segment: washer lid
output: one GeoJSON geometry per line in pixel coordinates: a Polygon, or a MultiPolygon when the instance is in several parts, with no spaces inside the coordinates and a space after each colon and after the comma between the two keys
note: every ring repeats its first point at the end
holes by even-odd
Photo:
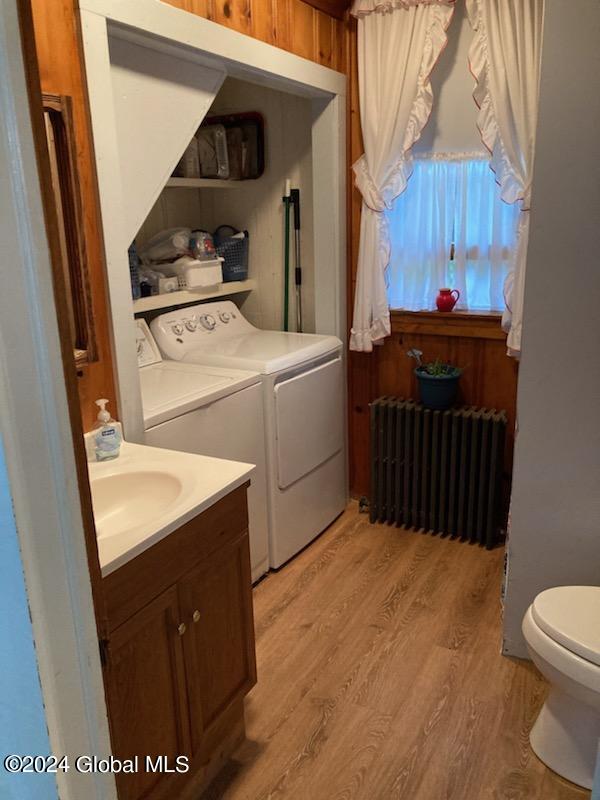
{"type": "Polygon", "coordinates": [[[142,367],[139,371],[145,429],[159,424],[209,404],[246,387],[260,382],[260,376],[256,373],[217,367],[194,365],[171,361],[161,361],[160,363],[142,367]]]}
{"type": "Polygon", "coordinates": [[[532,605],[532,615],[537,625],[552,639],[570,651],[591,662],[600,666],[600,587],[592,586],[566,586],[552,588],[542,592],[536,597],[532,605]]]}

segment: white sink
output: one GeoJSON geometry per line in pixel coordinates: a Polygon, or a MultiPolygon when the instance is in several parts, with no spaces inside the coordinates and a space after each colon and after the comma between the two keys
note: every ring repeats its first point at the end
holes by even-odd
{"type": "Polygon", "coordinates": [[[141,470],[114,474],[94,479],[91,484],[94,515],[98,540],[123,533],[140,525],[150,522],[166,512],[181,496],[183,489],[182,481],[169,472],[154,470],[141,470]]]}
{"type": "Polygon", "coordinates": [[[103,575],[107,575],[172,532],[249,479],[254,469],[254,465],[124,442],[118,459],[103,462],[89,461],[88,465],[100,563],[103,575]]]}

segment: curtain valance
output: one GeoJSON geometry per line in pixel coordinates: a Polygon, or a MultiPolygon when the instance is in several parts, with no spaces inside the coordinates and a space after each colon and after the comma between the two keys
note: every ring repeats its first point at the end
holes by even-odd
{"type": "Polygon", "coordinates": [[[390,13],[397,9],[408,8],[419,5],[438,5],[453,6],[456,0],[354,0],[351,10],[351,14],[359,18],[374,13],[390,13]]]}

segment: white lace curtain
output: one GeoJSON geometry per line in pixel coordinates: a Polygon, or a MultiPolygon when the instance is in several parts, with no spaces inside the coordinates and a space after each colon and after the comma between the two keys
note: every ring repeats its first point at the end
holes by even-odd
{"type": "Polygon", "coordinates": [[[502,199],[508,203],[520,203],[521,209],[517,246],[513,266],[507,278],[505,296],[507,310],[502,323],[508,332],[507,343],[509,354],[518,356],[520,352],[525,273],[538,99],[544,0],[467,0],[467,10],[475,36],[469,55],[470,68],[477,81],[474,98],[479,108],[478,124],[483,140],[492,157],[491,164],[500,185],[502,199]]]}
{"type": "Polygon", "coordinates": [[[448,286],[460,290],[459,308],[475,310],[503,309],[503,284],[509,270],[514,251],[519,210],[517,206],[504,203],[490,169],[488,154],[452,154],[416,158],[408,187],[386,214],[390,230],[391,254],[388,275],[388,298],[390,307],[412,310],[433,309],[439,287],[448,286]],[[450,260],[450,245],[454,243],[454,258],[450,260]]]}
{"type": "MultiPolygon", "coordinates": [[[[354,166],[356,182],[363,199],[353,321],[350,349],[368,351],[391,332],[384,274],[391,254],[386,213],[404,190],[411,172],[410,149],[419,137],[431,111],[433,99],[429,76],[446,42],[446,30],[453,14],[453,0],[355,0],[352,11],[358,18],[359,94],[365,152],[354,166]]],[[[470,67],[478,83],[473,97],[480,108],[478,124],[505,202],[519,204],[521,208],[514,259],[505,284],[507,342],[510,354],[520,354],[523,300],[539,78],[544,0],[466,0],[469,18],[476,35],[470,53],[470,67]]]]}
{"type": "Polygon", "coordinates": [[[353,322],[349,348],[360,351],[371,351],[374,344],[390,334],[390,320],[385,281],[385,275],[390,253],[388,225],[384,212],[405,189],[411,170],[409,150],[419,137],[431,111],[433,98],[429,76],[446,42],[446,30],[453,14],[453,0],[356,0],[351,12],[358,17],[358,57],[361,122],[365,152],[355,164],[356,184],[363,196],[353,322]]]}

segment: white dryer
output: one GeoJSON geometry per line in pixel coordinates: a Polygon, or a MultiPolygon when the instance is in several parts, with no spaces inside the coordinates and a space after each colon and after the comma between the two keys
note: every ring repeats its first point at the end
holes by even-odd
{"type": "Polygon", "coordinates": [[[185,364],[198,364],[256,371],[261,374],[265,419],[269,498],[269,549],[271,567],[279,567],[315,538],[344,510],[347,500],[344,373],[340,341],[337,337],[260,330],[251,325],[231,301],[219,301],[172,311],[153,320],[151,327],[161,350],[166,357],[185,364]]]}
{"type": "Polygon", "coordinates": [[[248,492],[250,550],[253,582],[259,579],[269,568],[268,547],[268,514],[264,414],[263,410],[261,377],[258,373],[213,366],[203,366],[163,360],[150,331],[143,320],[136,320],[137,349],[146,441],[147,445],[256,464],[248,492]]]}

